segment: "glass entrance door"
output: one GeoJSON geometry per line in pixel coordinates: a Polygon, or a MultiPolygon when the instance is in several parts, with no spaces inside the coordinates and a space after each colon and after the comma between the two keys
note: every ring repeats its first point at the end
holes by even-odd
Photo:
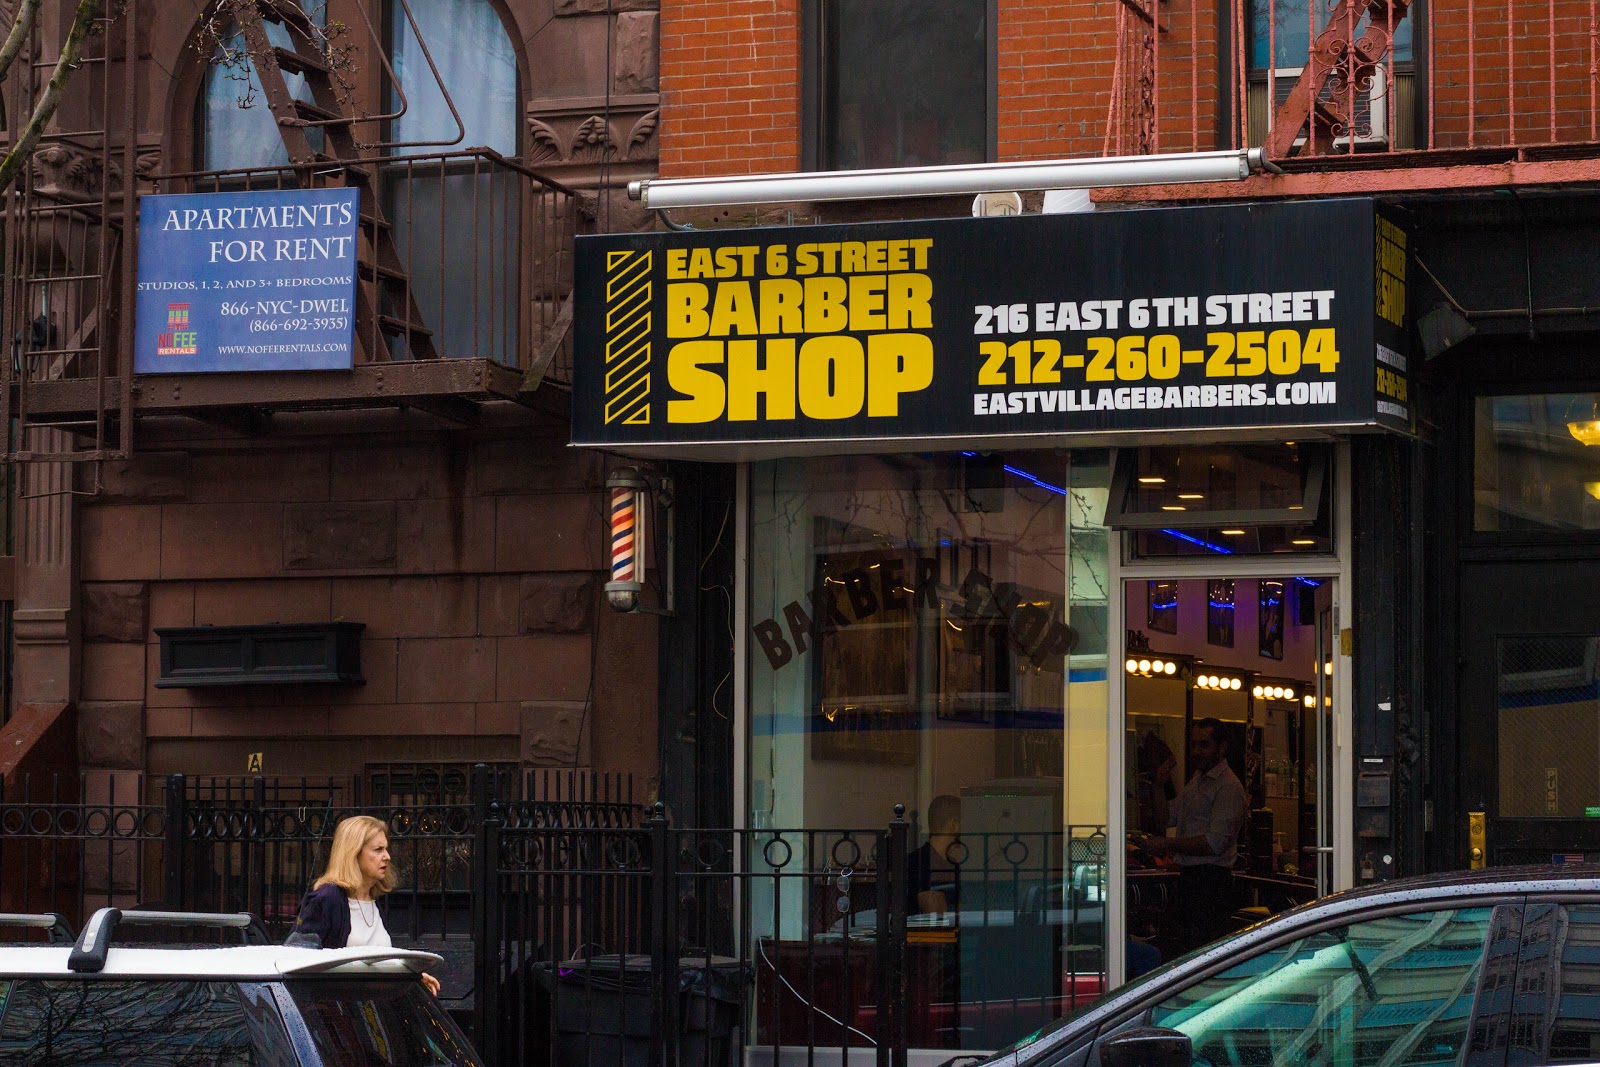
{"type": "Polygon", "coordinates": [[[1283,577],[1182,577],[1124,581],[1123,744],[1127,849],[1126,890],[1126,971],[1128,978],[1288,907],[1328,893],[1333,885],[1331,775],[1335,633],[1333,580],[1291,575],[1283,577]]]}
{"type": "Polygon", "coordinates": [[[1463,568],[1459,751],[1461,811],[1445,813],[1466,867],[1600,860],[1600,626],[1595,623],[1589,591],[1600,587],[1600,564],[1583,561],[1476,564],[1463,568]]]}

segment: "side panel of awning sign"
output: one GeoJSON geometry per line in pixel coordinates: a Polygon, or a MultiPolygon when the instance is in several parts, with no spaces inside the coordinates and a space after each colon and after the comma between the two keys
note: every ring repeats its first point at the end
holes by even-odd
{"type": "Polygon", "coordinates": [[[811,451],[833,441],[853,451],[1035,435],[1110,435],[1214,429],[1411,429],[1406,323],[1407,235],[1368,200],[1352,199],[1054,215],[582,237],[578,243],[574,442],[632,452],[716,456],[712,447],[793,445],[811,451]]]}

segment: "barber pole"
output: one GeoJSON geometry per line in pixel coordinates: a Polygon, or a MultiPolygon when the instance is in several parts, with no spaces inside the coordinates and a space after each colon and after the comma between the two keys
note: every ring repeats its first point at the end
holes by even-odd
{"type": "Polygon", "coordinates": [[[611,516],[611,536],[612,552],[611,575],[612,581],[635,581],[635,531],[637,520],[636,493],[632,490],[619,487],[612,489],[611,516]]]}
{"type": "Polygon", "coordinates": [[[640,522],[643,506],[644,480],[635,468],[621,468],[607,479],[607,485],[611,490],[611,580],[603,587],[608,601],[615,610],[626,612],[637,610],[639,597],[642,588],[640,563],[644,547],[644,532],[640,522]]]}

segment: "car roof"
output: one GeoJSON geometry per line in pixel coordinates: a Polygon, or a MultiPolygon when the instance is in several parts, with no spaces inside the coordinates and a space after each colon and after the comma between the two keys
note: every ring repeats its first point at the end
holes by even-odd
{"type": "Polygon", "coordinates": [[[995,1063],[1010,1055],[1019,1063],[1054,1054],[1052,1048],[1070,1033],[1079,1036],[1142,1005],[1147,1006],[1153,991],[1172,988],[1235,963],[1247,952],[1305,931],[1401,910],[1511,903],[1526,897],[1600,898],[1600,865],[1549,865],[1444,872],[1374,883],[1326,896],[1268,918],[1104,995],[993,1057],[995,1063]]]}
{"type": "Polygon", "coordinates": [[[151,978],[272,981],[290,977],[357,977],[414,975],[442,961],[442,957],[429,952],[372,946],[336,949],[248,945],[210,948],[169,948],[113,947],[107,952],[104,969],[93,973],[79,973],[68,968],[71,946],[21,946],[0,948],[0,978],[37,977],[63,979],[151,978]]]}

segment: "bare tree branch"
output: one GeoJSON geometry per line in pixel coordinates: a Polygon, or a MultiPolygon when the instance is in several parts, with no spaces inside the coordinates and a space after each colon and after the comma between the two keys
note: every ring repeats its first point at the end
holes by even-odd
{"type": "Polygon", "coordinates": [[[35,105],[26,127],[0,163],[0,193],[10,188],[20,170],[26,163],[59,104],[68,80],[78,66],[83,45],[93,28],[102,6],[102,0],[79,0],[74,21],[45,91],[35,105]]]}
{"type": "Polygon", "coordinates": [[[0,51],[0,81],[3,81],[31,32],[42,0],[23,0],[15,21],[0,51]]]}

